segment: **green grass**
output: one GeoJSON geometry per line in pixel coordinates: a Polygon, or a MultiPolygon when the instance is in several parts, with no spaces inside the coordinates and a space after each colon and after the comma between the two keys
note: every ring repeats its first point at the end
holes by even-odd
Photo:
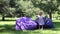
{"type": "MultiPolygon", "coordinates": [[[[21,31],[16,31],[15,29],[15,20],[18,18],[6,18],[4,19],[8,21],[0,21],[0,29],[0,34],[60,34],[60,20],[54,20],[57,18],[53,18],[54,28],[50,29],[38,30],[40,29],[36,30],[25,30],[23,31],[19,30],[21,31]],[[10,19],[11,21],[9,21],[10,19]],[[12,21],[13,19],[14,21],[12,21]]],[[[33,16],[32,19],[35,20],[36,18],[36,16],[33,16]]],[[[59,15],[54,14],[52,17],[54,16],[57,17],[59,15]]],[[[0,20],[2,19],[1,15],[0,17],[0,20]]]]}
{"type": "Polygon", "coordinates": [[[55,20],[54,24],[54,28],[50,29],[41,30],[37,29],[39,30],[25,30],[23,31],[19,30],[21,31],[16,31],[15,28],[15,21],[0,21],[0,34],[60,34],[60,22],[58,21],[57,23],[55,20]]]}
{"type": "MultiPolygon", "coordinates": [[[[36,30],[25,30],[23,31],[19,30],[21,31],[16,31],[15,28],[15,22],[17,21],[9,21],[10,20],[16,20],[18,18],[6,18],[4,19],[9,20],[7,21],[0,21],[0,34],[60,34],[60,20],[53,20],[54,26],[54,28],[50,29],[38,30],[40,29],[36,30]]],[[[36,17],[37,16],[35,16],[31,18],[33,19],[34,21],[36,17]]],[[[0,17],[0,19],[1,19],[1,18],[0,17]]]]}

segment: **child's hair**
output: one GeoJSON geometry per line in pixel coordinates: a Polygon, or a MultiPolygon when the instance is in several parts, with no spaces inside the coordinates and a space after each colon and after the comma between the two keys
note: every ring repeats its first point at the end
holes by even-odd
{"type": "Polygon", "coordinates": [[[43,14],[43,10],[39,10],[38,15],[42,15],[43,14]]]}

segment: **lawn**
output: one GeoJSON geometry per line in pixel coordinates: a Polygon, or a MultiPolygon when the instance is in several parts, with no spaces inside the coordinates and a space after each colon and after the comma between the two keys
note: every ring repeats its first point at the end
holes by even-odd
{"type": "Polygon", "coordinates": [[[58,21],[53,22],[54,24],[54,28],[50,29],[41,30],[37,29],[39,30],[25,30],[23,31],[19,30],[21,31],[16,31],[15,28],[15,21],[0,21],[0,34],[60,34],[60,21],[56,22],[58,21]]]}
{"type": "MultiPolygon", "coordinates": [[[[15,21],[17,18],[12,19],[14,18],[4,18],[8,21],[0,21],[0,34],[60,34],[60,20],[53,20],[54,26],[54,28],[50,29],[46,29],[42,30],[38,29],[39,30],[25,30],[23,31],[19,30],[21,31],[16,31],[15,28],[15,22],[17,21],[15,21]],[[11,21],[9,21],[10,19],[11,21]],[[12,20],[13,20],[14,21],[12,21],[12,20]]],[[[36,20],[35,19],[34,16],[32,19],[36,20]]],[[[0,17],[0,19],[1,19],[1,18],[0,17]]]]}

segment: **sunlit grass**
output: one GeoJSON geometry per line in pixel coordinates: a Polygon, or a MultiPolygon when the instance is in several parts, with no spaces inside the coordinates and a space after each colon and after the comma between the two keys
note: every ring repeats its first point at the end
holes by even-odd
{"type": "Polygon", "coordinates": [[[0,25],[7,25],[5,24],[12,25],[13,25],[17,22],[15,21],[0,21],[0,25]]]}

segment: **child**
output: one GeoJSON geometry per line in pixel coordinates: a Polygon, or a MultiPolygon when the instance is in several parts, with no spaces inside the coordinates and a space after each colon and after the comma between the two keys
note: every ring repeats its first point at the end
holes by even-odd
{"type": "Polygon", "coordinates": [[[37,18],[37,22],[39,25],[39,30],[40,28],[43,29],[44,23],[43,17],[43,13],[41,9],[38,13],[37,18]]]}

